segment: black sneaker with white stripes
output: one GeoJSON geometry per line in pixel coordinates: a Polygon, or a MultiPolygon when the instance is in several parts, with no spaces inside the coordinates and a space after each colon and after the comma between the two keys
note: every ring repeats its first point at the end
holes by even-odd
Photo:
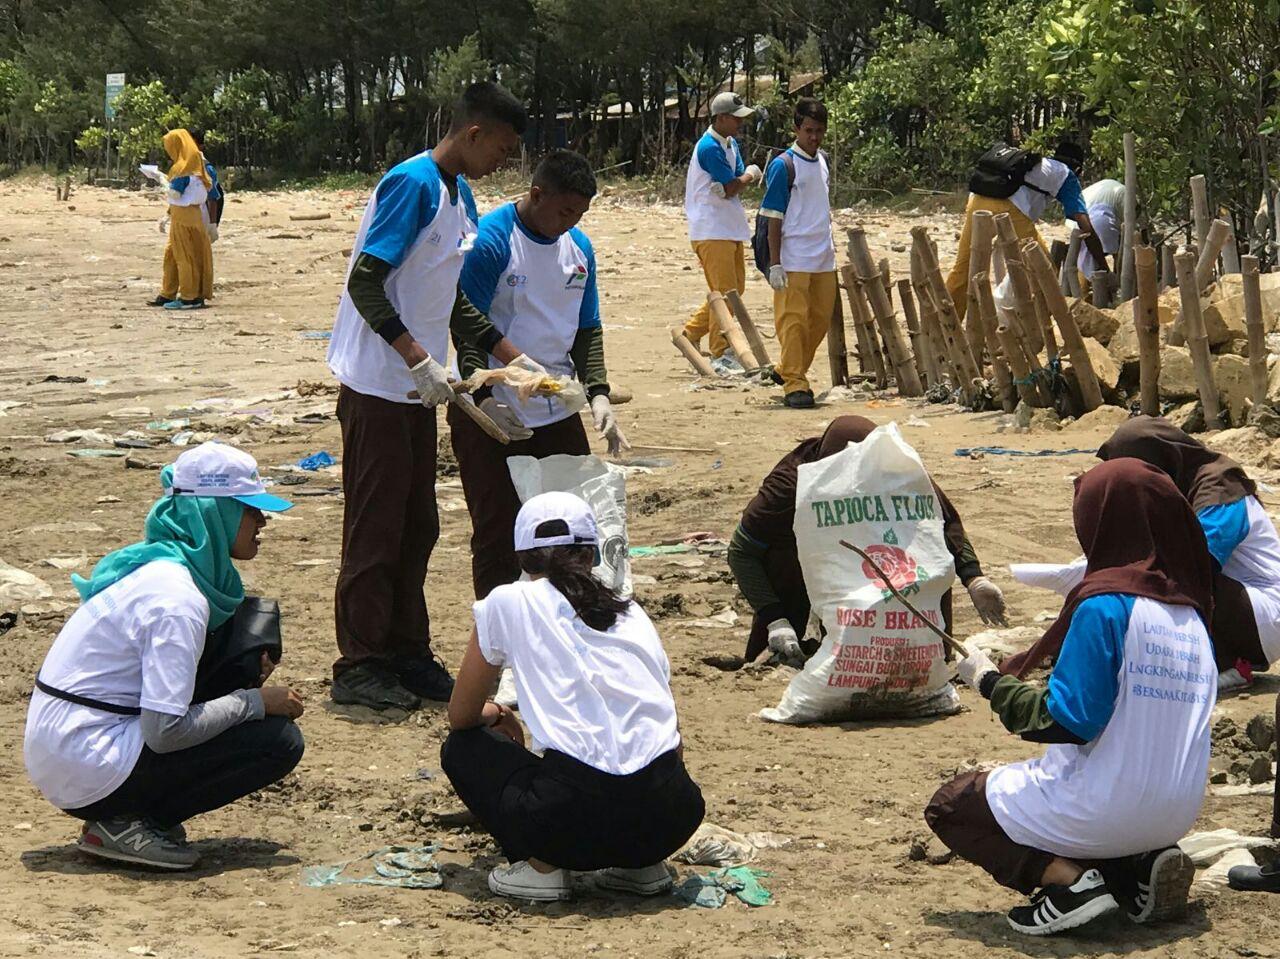
{"type": "Polygon", "coordinates": [[[1016,907],[1008,913],[1008,923],[1016,931],[1031,936],[1047,936],[1075,928],[1118,908],[1101,875],[1096,869],[1088,869],[1071,885],[1050,885],[1039,890],[1028,905],[1016,907]]]}
{"type": "Polygon", "coordinates": [[[1135,875],[1136,887],[1131,900],[1123,903],[1132,921],[1142,924],[1180,918],[1186,911],[1190,887],[1195,875],[1195,864],[1176,846],[1132,857],[1130,868],[1135,875]]]}

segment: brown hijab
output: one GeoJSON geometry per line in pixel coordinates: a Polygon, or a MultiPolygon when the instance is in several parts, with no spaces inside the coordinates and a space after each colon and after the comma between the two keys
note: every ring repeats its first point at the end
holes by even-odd
{"type": "Polygon", "coordinates": [[[1188,605],[1196,608],[1208,629],[1212,619],[1213,566],[1203,531],[1187,500],[1166,474],[1151,464],[1132,458],[1119,458],[1105,462],[1076,479],[1073,512],[1076,535],[1089,563],[1083,580],[1067,596],[1059,617],[1029,650],[1004,662],[1002,672],[1022,678],[1048,657],[1058,655],[1077,606],[1088,597],[1114,592],[1149,598],[1172,605],[1188,605]]]}
{"type": "Polygon", "coordinates": [[[1256,485],[1233,459],[1213,451],[1163,418],[1143,415],[1133,418],[1120,425],[1111,437],[1100,447],[1097,456],[1104,461],[1127,457],[1143,460],[1168,474],[1196,512],[1212,506],[1232,503],[1256,493],[1256,485]]]}

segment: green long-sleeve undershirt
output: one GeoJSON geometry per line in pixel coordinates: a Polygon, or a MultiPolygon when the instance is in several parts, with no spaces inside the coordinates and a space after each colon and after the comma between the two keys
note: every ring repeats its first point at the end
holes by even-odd
{"type": "MultiPolygon", "coordinates": [[[[610,390],[604,352],[603,328],[599,326],[578,330],[569,353],[577,377],[585,388],[588,399],[601,395],[609,395],[610,390]]],[[[459,370],[464,380],[474,372],[488,368],[488,355],[493,347],[486,347],[482,341],[468,340],[454,331],[453,341],[458,355],[459,370]]],[[[485,390],[476,392],[477,399],[483,399],[490,391],[485,390]]],[[[485,323],[492,325],[486,316],[485,323]]]]}
{"type": "Polygon", "coordinates": [[[999,717],[1005,728],[1029,741],[1044,743],[1071,743],[1083,745],[1084,741],[1061,725],[1051,714],[1048,707],[1049,688],[1027,683],[1013,676],[988,673],[979,682],[979,693],[990,701],[991,708],[999,717]]]}

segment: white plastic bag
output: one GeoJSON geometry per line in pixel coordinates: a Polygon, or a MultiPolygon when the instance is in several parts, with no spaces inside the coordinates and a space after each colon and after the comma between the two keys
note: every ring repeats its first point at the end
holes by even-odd
{"type": "Polygon", "coordinates": [[[954,561],[945,543],[941,506],[920,459],[892,422],[838,454],[799,467],[795,522],[797,546],[811,605],[819,614],[826,634],[818,651],[791,681],[778,706],[759,713],[765,720],[792,723],[955,713],[960,701],[951,683],[942,640],[897,600],[859,555],[839,544],[843,539],[866,551],[927,618],[942,628],[941,600],[954,582],[954,561]]]}
{"type": "Polygon", "coordinates": [[[601,537],[600,552],[602,561],[592,570],[600,580],[618,591],[627,599],[633,594],[626,522],[625,472],[593,455],[556,454],[542,458],[519,456],[508,457],[507,463],[516,492],[522,503],[543,492],[558,491],[573,493],[583,499],[592,507],[601,537]]]}

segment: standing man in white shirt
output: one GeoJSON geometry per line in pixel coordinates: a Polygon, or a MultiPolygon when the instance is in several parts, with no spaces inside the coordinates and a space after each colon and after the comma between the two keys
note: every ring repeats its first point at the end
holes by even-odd
{"type": "Polygon", "coordinates": [[[470,85],[456,106],[451,129],[435,148],[398,164],[382,178],[364,213],[328,353],[328,364],[341,385],[336,411],[342,428],[344,508],[342,558],[334,599],[339,658],[334,665],[333,701],[378,709],[415,709],[423,700],[448,701],[453,679],[431,651],[429,617],[423,590],[428,561],[440,531],[436,500],[437,424],[435,407],[453,396],[446,369],[450,330],[508,361],[516,357],[469,305],[456,289],[465,256],[474,241],[478,220],[467,178],[480,178],[496,170],[517,147],[527,119],[523,106],[503,88],[488,82],[470,85]]]}
{"type": "Polygon", "coordinates": [[[768,218],[769,282],[774,291],[774,319],[782,357],[774,370],[782,381],[785,405],[791,408],[812,408],[816,403],[806,375],[818,348],[827,333],[837,294],[835,246],[831,228],[829,170],[826,155],[820,150],[828,125],[828,109],[817,99],[806,97],[797,102],[794,115],[796,143],[769,163],[760,215],[768,218]]]}
{"type": "MultiPolygon", "coordinates": [[[[710,107],[711,125],[695,145],[686,179],[685,208],[690,240],[711,292],[745,291],[745,261],[744,244],[751,238],[746,215],[739,196],[746,187],[762,178],[758,165],[745,166],[735,137],[741,132],[745,119],[756,112],[734,92],[722,92],[714,97],[710,107]]],[[[708,304],[704,302],[684,326],[684,333],[695,346],[709,332],[711,355],[719,358],[727,348],[727,340],[712,321],[708,304]]]]}

